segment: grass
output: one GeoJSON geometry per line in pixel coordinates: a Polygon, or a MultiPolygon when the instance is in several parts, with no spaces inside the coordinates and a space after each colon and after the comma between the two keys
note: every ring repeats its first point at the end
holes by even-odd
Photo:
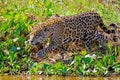
{"type": "Polygon", "coordinates": [[[104,22],[107,25],[112,22],[114,22],[118,24],[120,24],[120,4],[119,0],[115,0],[115,1],[109,3],[105,2],[100,2],[96,0],[16,0],[18,1],[12,0],[0,0],[0,34],[0,74],[15,74],[13,75],[20,74],[40,74],[51,75],[55,74],[56,75],[67,75],[76,76],[83,75],[104,76],[111,75],[111,73],[120,74],[120,66],[119,62],[115,59],[118,59],[116,55],[120,55],[120,47],[116,47],[112,50],[116,50],[113,53],[110,47],[108,47],[108,53],[105,54],[107,55],[103,55],[99,52],[96,53],[96,57],[88,56],[84,55],[80,56],[77,54],[72,57],[69,59],[67,64],[64,64],[59,61],[54,64],[46,63],[48,62],[40,63],[35,61],[31,58],[32,56],[31,54],[32,48],[27,41],[29,39],[30,27],[32,25],[38,24],[38,23],[42,22],[54,14],[65,15],[65,16],[70,15],[77,14],[82,12],[89,11],[93,10],[97,12],[101,15],[104,22]],[[32,20],[28,18],[30,15],[34,15],[37,19],[37,21],[32,20]]]}

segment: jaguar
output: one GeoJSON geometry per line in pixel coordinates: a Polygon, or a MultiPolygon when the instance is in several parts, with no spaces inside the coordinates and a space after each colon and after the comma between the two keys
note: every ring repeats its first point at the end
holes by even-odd
{"type": "Polygon", "coordinates": [[[105,33],[110,34],[111,32],[111,30],[108,30],[106,26],[104,24],[102,19],[98,13],[94,12],[84,12],[82,13],[70,16],[60,16],[52,17],[43,22],[39,25],[35,27],[31,28],[30,39],[29,37],[29,42],[32,46],[36,46],[36,45],[44,43],[47,39],[50,39],[49,44],[48,46],[41,49],[37,52],[37,56],[41,58],[43,58],[46,54],[47,53],[52,51],[56,49],[60,49],[61,53],[61,55],[64,54],[64,50],[63,46],[65,45],[69,46],[70,43],[74,43],[79,49],[79,46],[84,46],[88,53],[91,51],[91,46],[94,42],[96,44],[101,48],[103,48],[102,53],[106,53],[105,43],[104,36],[105,35],[99,34],[98,28],[101,28],[105,33]]]}

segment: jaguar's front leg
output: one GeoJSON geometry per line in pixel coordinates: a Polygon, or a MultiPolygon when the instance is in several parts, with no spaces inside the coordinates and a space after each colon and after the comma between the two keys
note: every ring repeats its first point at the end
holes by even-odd
{"type": "Polygon", "coordinates": [[[100,50],[101,50],[102,54],[106,54],[107,47],[106,43],[104,39],[104,37],[105,36],[101,35],[101,39],[98,41],[100,50]]]}
{"type": "Polygon", "coordinates": [[[89,39],[85,42],[86,46],[87,53],[90,53],[91,51],[91,41],[89,39]]]}
{"type": "Polygon", "coordinates": [[[44,48],[38,51],[37,53],[37,57],[43,58],[44,56],[45,58],[46,53],[50,52],[56,49],[59,45],[54,42],[51,42],[49,46],[46,48],[44,48]]]}
{"type": "Polygon", "coordinates": [[[97,46],[98,44],[99,48],[104,55],[106,52],[106,42],[104,38],[104,34],[103,36],[99,31],[96,31],[95,36],[95,38],[94,38],[97,42],[97,46]]]}
{"type": "Polygon", "coordinates": [[[41,49],[43,50],[39,50],[37,53],[37,57],[44,58],[45,56],[45,49],[41,49]]]}

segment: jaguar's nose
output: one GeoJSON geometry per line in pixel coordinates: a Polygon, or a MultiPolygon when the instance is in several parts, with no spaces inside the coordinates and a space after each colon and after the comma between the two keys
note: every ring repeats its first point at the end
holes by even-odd
{"type": "Polygon", "coordinates": [[[29,44],[34,45],[36,44],[32,41],[28,40],[29,42],[29,44]]]}
{"type": "Polygon", "coordinates": [[[34,45],[32,46],[37,45],[39,44],[39,42],[32,40],[28,40],[29,44],[34,45]]]}

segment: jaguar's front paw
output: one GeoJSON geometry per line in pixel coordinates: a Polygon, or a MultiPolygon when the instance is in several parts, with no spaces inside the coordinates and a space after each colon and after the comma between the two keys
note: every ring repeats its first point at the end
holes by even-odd
{"type": "Polygon", "coordinates": [[[44,58],[45,55],[43,50],[39,50],[37,53],[37,57],[44,58]]]}

